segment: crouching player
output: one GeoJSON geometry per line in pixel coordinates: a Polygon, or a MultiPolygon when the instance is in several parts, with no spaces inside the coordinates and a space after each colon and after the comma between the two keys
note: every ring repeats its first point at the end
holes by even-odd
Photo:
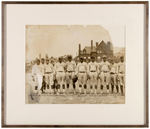
{"type": "Polygon", "coordinates": [[[97,87],[98,80],[97,82],[98,70],[98,65],[95,61],[95,57],[93,55],[91,58],[91,61],[88,65],[88,72],[90,84],[90,93],[92,94],[93,93],[97,94],[97,90],[98,86],[97,87]]]}
{"type": "Polygon", "coordinates": [[[57,90],[57,94],[60,94],[61,92],[65,93],[65,64],[62,59],[61,56],[58,60],[58,61],[55,65],[55,70],[57,83],[56,90],[57,90]]]}
{"type": "Polygon", "coordinates": [[[47,57],[46,61],[45,70],[44,69],[45,77],[46,87],[46,91],[49,93],[53,93],[54,77],[53,79],[54,75],[54,69],[52,64],[48,62],[50,61],[49,60],[47,57]]]}
{"type": "Polygon", "coordinates": [[[124,89],[125,77],[125,68],[124,57],[122,57],[124,56],[120,57],[120,61],[118,65],[118,69],[119,83],[122,96],[124,93],[124,89]]]}
{"type": "Polygon", "coordinates": [[[78,83],[79,87],[78,85],[79,89],[79,93],[81,94],[83,88],[84,90],[85,95],[87,91],[87,84],[86,86],[87,78],[87,63],[83,62],[83,58],[81,56],[80,61],[77,66],[76,70],[76,74],[78,77],[78,83]]]}
{"type": "Polygon", "coordinates": [[[73,80],[75,76],[75,69],[76,65],[74,61],[72,61],[72,56],[68,56],[68,62],[66,64],[66,80],[67,88],[68,92],[67,90],[68,93],[70,86],[73,90],[73,91],[75,95],[75,83],[73,83],[73,80]]]}

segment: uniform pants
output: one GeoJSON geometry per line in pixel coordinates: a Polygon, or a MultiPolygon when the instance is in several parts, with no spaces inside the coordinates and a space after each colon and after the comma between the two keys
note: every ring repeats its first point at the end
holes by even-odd
{"type": "Polygon", "coordinates": [[[58,84],[64,84],[65,80],[65,72],[57,72],[56,77],[56,81],[57,79],[58,84]]]}
{"type": "Polygon", "coordinates": [[[119,73],[119,83],[120,85],[124,85],[125,81],[125,78],[123,73],[119,73]]]}
{"type": "Polygon", "coordinates": [[[125,77],[123,73],[119,73],[119,78],[120,90],[121,93],[124,94],[124,87],[125,89],[124,85],[125,81],[125,77]]]}
{"type": "Polygon", "coordinates": [[[48,73],[50,74],[45,74],[45,78],[46,86],[46,91],[49,92],[53,92],[51,91],[53,88],[54,80],[53,73],[48,73]]]}
{"type": "Polygon", "coordinates": [[[116,89],[117,91],[115,92],[118,92],[118,87],[116,79],[118,79],[115,77],[117,77],[115,73],[112,73],[111,72],[110,77],[111,90],[113,93],[116,89]]]}
{"type": "Polygon", "coordinates": [[[50,86],[54,84],[53,75],[53,73],[48,73],[50,74],[45,74],[45,79],[46,83],[50,86]]]}
{"type": "MultiPolygon", "coordinates": [[[[89,74],[90,80],[89,78],[90,83],[90,87],[91,86],[97,86],[97,74],[98,76],[97,72],[90,72],[89,74]]],[[[96,88],[98,87],[94,87],[96,88]]],[[[91,87],[91,88],[92,88],[93,87],[91,87]]]]}
{"type": "Polygon", "coordinates": [[[73,80],[75,73],[73,72],[67,72],[66,75],[66,83],[69,84],[73,85],[73,80]]]}
{"type": "Polygon", "coordinates": [[[105,85],[109,85],[110,76],[109,72],[101,72],[100,76],[101,80],[101,84],[104,86],[105,85]]]}
{"type": "Polygon", "coordinates": [[[43,76],[39,74],[36,75],[36,79],[38,86],[38,90],[40,90],[42,86],[43,76]]]}
{"type": "Polygon", "coordinates": [[[62,89],[60,90],[64,89],[63,86],[65,86],[65,72],[57,72],[56,75],[56,79],[58,84],[57,89],[62,89]]]}
{"type": "Polygon", "coordinates": [[[81,85],[85,85],[87,81],[87,74],[85,73],[80,73],[82,72],[78,73],[78,84],[81,85]]]}
{"type": "Polygon", "coordinates": [[[110,83],[114,85],[116,85],[116,75],[117,74],[113,73],[111,74],[110,75],[110,83]]]}

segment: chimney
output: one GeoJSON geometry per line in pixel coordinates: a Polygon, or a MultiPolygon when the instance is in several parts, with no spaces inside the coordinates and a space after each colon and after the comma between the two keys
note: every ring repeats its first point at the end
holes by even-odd
{"type": "Polygon", "coordinates": [[[81,48],[81,44],[79,44],[79,55],[80,57],[81,48]]]}
{"type": "Polygon", "coordinates": [[[98,46],[98,42],[96,42],[96,49],[98,46]]]}
{"type": "Polygon", "coordinates": [[[91,53],[93,50],[93,40],[91,40],[91,53]]]}

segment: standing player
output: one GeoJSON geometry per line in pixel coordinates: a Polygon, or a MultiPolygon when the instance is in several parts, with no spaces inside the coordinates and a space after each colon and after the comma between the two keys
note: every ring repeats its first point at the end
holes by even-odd
{"type": "Polygon", "coordinates": [[[76,65],[74,61],[72,61],[72,56],[68,56],[68,62],[66,64],[66,78],[67,88],[68,90],[70,86],[73,87],[74,93],[75,95],[75,83],[73,83],[73,80],[75,76],[75,71],[76,65]]]}
{"type": "Polygon", "coordinates": [[[86,86],[87,78],[87,63],[83,62],[83,58],[81,56],[80,61],[77,66],[76,70],[76,74],[78,77],[79,92],[81,95],[82,89],[84,86],[84,92],[86,95],[87,84],[86,86]]]}
{"type": "Polygon", "coordinates": [[[38,59],[37,58],[36,63],[37,64],[33,65],[32,69],[32,73],[33,79],[35,83],[34,91],[35,90],[36,92],[37,90],[40,95],[40,90],[42,86],[42,81],[43,77],[42,70],[40,66],[40,60],[38,59]]]}
{"type": "Polygon", "coordinates": [[[124,90],[122,89],[124,89],[125,77],[125,70],[124,57],[122,57],[124,56],[120,57],[120,61],[118,65],[118,70],[119,82],[120,86],[121,94],[124,94],[124,90]]]}
{"type": "Polygon", "coordinates": [[[41,66],[42,76],[43,76],[42,85],[41,89],[42,93],[45,93],[46,89],[46,85],[45,74],[45,59],[43,57],[41,60],[40,68],[41,66]]]}
{"type": "Polygon", "coordinates": [[[43,58],[42,57],[40,66],[42,71],[43,77],[44,75],[45,69],[44,71],[45,67],[45,59],[43,58]]]}
{"type": "Polygon", "coordinates": [[[55,68],[56,76],[57,84],[56,89],[58,90],[57,93],[60,94],[62,90],[63,93],[65,93],[65,64],[62,59],[61,57],[57,60],[59,61],[55,64],[55,68]]]}
{"type": "Polygon", "coordinates": [[[48,62],[50,61],[49,60],[47,57],[46,61],[45,70],[45,76],[46,86],[47,92],[52,93],[52,92],[54,81],[53,82],[54,78],[53,80],[54,73],[54,69],[52,64],[48,62]]]}
{"type": "Polygon", "coordinates": [[[101,85],[101,94],[103,92],[103,88],[106,88],[107,89],[107,93],[109,93],[109,77],[110,63],[106,60],[106,56],[103,56],[103,60],[100,64],[99,71],[100,69],[100,73],[101,85]]]}
{"type": "Polygon", "coordinates": [[[118,86],[116,82],[117,77],[116,79],[117,76],[117,65],[114,61],[112,58],[111,62],[110,75],[110,81],[112,93],[114,92],[114,89],[116,85],[116,89],[118,93],[118,86]]]}
{"type": "Polygon", "coordinates": [[[98,85],[97,87],[98,80],[97,82],[98,70],[98,65],[95,60],[95,58],[94,56],[91,57],[91,61],[88,65],[88,72],[90,84],[90,93],[93,93],[93,89],[95,94],[97,94],[97,89],[98,85]]]}

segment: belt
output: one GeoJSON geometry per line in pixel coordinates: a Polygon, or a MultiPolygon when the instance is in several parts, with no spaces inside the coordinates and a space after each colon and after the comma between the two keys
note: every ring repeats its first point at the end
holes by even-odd
{"type": "Polygon", "coordinates": [[[89,71],[92,72],[97,72],[95,71],[89,71]]]}
{"type": "Polygon", "coordinates": [[[52,72],[47,72],[44,74],[50,74],[54,72],[52,72]]]}
{"type": "Polygon", "coordinates": [[[109,71],[103,71],[101,72],[107,73],[109,71]]]}
{"type": "Polygon", "coordinates": [[[110,72],[110,74],[114,74],[116,73],[110,72]]]}
{"type": "Polygon", "coordinates": [[[78,73],[86,73],[82,71],[81,71],[78,73]]]}
{"type": "Polygon", "coordinates": [[[63,71],[56,71],[59,72],[65,72],[63,71]]]}
{"type": "Polygon", "coordinates": [[[73,72],[75,71],[73,71],[66,71],[70,73],[73,72]]]}

